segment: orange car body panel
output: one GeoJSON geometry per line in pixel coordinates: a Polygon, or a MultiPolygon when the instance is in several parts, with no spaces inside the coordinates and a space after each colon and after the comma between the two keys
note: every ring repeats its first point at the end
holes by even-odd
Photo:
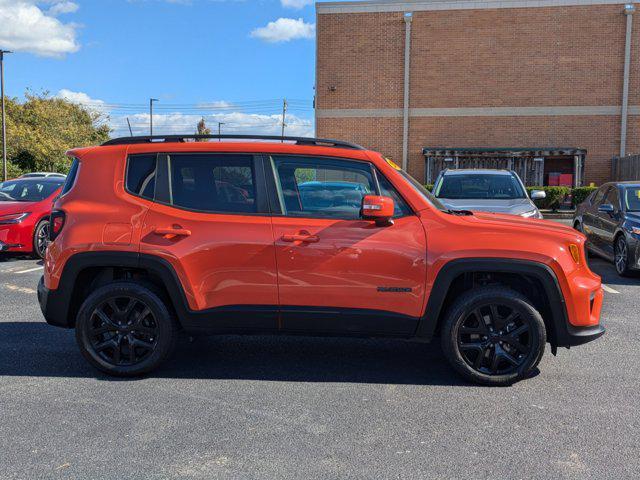
{"type": "Polygon", "coordinates": [[[598,325],[602,298],[601,279],[589,270],[584,257],[577,264],[568,252],[569,243],[578,244],[583,255],[585,237],[570,228],[549,222],[495,214],[476,213],[472,216],[456,216],[439,211],[408,184],[406,179],[378,153],[363,150],[258,142],[203,142],[199,143],[151,143],[78,149],[68,153],[82,161],[75,187],[57,202],[56,207],[69,212],[66,225],[47,253],[44,285],[53,291],[57,288],[67,259],[76,253],[90,251],[140,252],[161,257],[172,265],[180,280],[190,308],[196,311],[227,305],[296,305],[376,309],[417,317],[423,314],[440,269],[451,260],[470,258],[494,258],[532,261],[546,265],[555,273],[565,301],[568,321],[575,326],[598,325]],[[379,227],[372,221],[348,221],[261,215],[196,214],[129,195],[124,188],[126,159],[131,153],[228,152],[267,154],[301,154],[369,161],[401,194],[416,214],[398,219],[393,226],[379,227]],[[402,294],[386,293],[377,289],[382,286],[404,289],[402,294]],[[282,239],[292,235],[318,237],[313,241],[282,239]],[[177,235],[165,232],[172,229],[182,231],[177,235]]]}

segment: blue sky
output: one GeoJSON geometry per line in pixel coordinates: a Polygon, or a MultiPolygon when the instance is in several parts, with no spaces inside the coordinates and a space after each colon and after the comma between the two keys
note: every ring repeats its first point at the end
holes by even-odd
{"type": "Polygon", "coordinates": [[[129,117],[137,134],[144,134],[148,122],[147,105],[149,97],[159,98],[154,119],[155,132],[192,131],[198,118],[204,116],[209,126],[217,129],[217,122],[224,122],[223,132],[272,133],[278,130],[278,117],[283,97],[289,100],[288,134],[312,134],[315,55],[315,8],[310,0],[0,0],[0,48],[15,50],[5,61],[7,95],[21,97],[27,88],[37,91],[43,90],[85,103],[109,116],[116,135],[127,133],[125,117],[129,117]]]}

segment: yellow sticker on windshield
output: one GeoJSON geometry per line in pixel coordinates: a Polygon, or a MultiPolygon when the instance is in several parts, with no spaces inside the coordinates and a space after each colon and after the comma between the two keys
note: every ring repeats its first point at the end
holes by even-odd
{"type": "Polygon", "coordinates": [[[399,166],[389,158],[385,157],[386,162],[392,167],[397,170],[401,170],[401,167],[399,166]]]}
{"type": "Polygon", "coordinates": [[[636,194],[639,199],[640,199],[640,189],[638,189],[637,191],[636,189],[636,194]]]}

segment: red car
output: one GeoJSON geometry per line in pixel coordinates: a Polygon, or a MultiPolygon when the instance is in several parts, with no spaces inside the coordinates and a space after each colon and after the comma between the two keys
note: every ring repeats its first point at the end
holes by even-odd
{"type": "Polygon", "coordinates": [[[54,200],[60,193],[65,179],[58,177],[48,177],[44,178],[21,178],[0,183],[0,252],[16,252],[31,253],[38,258],[44,258],[48,242],[49,218],[54,200]]]}

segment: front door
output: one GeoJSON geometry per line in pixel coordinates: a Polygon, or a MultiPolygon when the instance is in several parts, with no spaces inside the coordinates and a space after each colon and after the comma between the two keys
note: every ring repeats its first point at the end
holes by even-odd
{"type": "Polygon", "coordinates": [[[603,202],[603,204],[609,204],[613,206],[615,212],[611,213],[599,212],[600,226],[600,239],[602,248],[607,255],[614,256],[614,239],[618,224],[621,212],[621,206],[620,197],[618,191],[618,187],[614,185],[609,189],[603,202]]]}
{"type": "Polygon", "coordinates": [[[189,306],[208,325],[192,326],[211,329],[278,329],[278,303],[275,255],[271,223],[261,160],[246,154],[180,153],[159,155],[155,199],[144,220],[141,242],[141,253],[163,258],[173,266],[185,292],[189,306]]]}
{"type": "Polygon", "coordinates": [[[273,171],[273,202],[282,213],[273,217],[282,325],[283,330],[352,333],[409,334],[414,331],[422,311],[426,273],[426,236],[421,222],[387,180],[376,173],[372,164],[361,161],[298,156],[274,155],[267,160],[267,170],[273,171]],[[393,225],[379,227],[374,222],[362,220],[360,213],[362,199],[365,194],[381,194],[393,197],[397,207],[393,225]]]}

